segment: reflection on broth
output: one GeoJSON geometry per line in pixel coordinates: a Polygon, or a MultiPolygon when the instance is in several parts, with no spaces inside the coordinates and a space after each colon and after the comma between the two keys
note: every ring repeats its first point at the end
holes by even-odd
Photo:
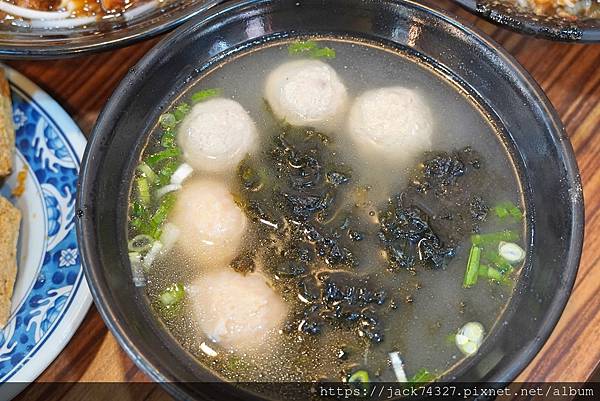
{"type": "Polygon", "coordinates": [[[476,353],[509,301],[525,256],[523,211],[519,183],[510,159],[492,124],[467,96],[433,70],[405,55],[358,43],[320,40],[271,45],[229,60],[206,73],[162,116],[141,159],[132,188],[129,225],[131,258],[136,284],[144,285],[157,315],[187,350],[225,379],[240,381],[361,381],[432,380],[456,366],[464,358],[476,353]]]}

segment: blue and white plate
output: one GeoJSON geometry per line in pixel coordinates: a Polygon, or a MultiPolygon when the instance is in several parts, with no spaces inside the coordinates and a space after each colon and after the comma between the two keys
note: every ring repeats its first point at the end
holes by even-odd
{"type": "Polygon", "coordinates": [[[12,92],[13,116],[16,133],[16,145],[14,172],[5,182],[0,191],[21,210],[22,219],[18,250],[18,272],[12,300],[12,313],[6,327],[0,332],[0,383],[19,382],[23,385],[0,386],[0,399],[10,399],[41,374],[67,344],[86,314],[92,300],[84,275],[78,251],[75,227],[75,194],[80,164],[86,141],[80,130],[65,111],[49,96],[29,80],[15,71],[5,67],[12,92]],[[15,187],[17,173],[25,169],[27,173],[25,193],[20,197],[10,198],[11,190],[15,187]]]}

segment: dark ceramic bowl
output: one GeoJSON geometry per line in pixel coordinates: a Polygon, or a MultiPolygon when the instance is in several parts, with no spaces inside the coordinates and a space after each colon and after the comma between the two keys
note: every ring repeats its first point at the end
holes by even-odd
{"type": "Polygon", "coordinates": [[[492,22],[520,33],[551,40],[559,41],[589,43],[600,42],[600,19],[581,19],[571,20],[555,16],[545,17],[521,10],[519,8],[498,0],[453,0],[471,12],[492,22]]]}
{"type": "Polygon", "coordinates": [[[166,2],[161,6],[144,12],[130,19],[120,18],[111,18],[83,26],[51,29],[12,25],[8,23],[0,23],[0,58],[5,59],[46,59],[75,56],[91,52],[96,52],[129,45],[138,41],[150,38],[174,28],[199,13],[223,1],[224,0],[171,0],[166,2]]]}
{"type": "MultiPolygon", "coordinates": [[[[268,41],[299,36],[317,35],[350,37],[379,43],[412,53],[453,79],[482,104],[501,127],[524,186],[529,222],[527,239],[532,249],[517,290],[499,325],[476,356],[469,359],[444,380],[503,382],[511,381],[536,355],[552,331],[567,301],[576,275],[583,238],[583,205],[581,185],[572,149],[554,109],[532,78],[503,50],[488,38],[465,26],[449,15],[409,1],[315,0],[283,0],[274,2],[248,1],[230,3],[200,15],[168,36],[155,47],[129,72],[106,105],[97,122],[83,164],[78,193],[78,237],[86,275],[97,306],[106,323],[130,357],[153,379],[162,382],[171,393],[180,398],[208,398],[208,389],[193,382],[221,380],[210,370],[199,364],[153,316],[145,292],[133,285],[127,254],[126,226],[128,194],[134,170],[151,129],[158,117],[192,81],[215,63],[268,41]]],[[[222,384],[213,387],[228,394],[225,399],[248,398],[241,391],[222,384]]]]}

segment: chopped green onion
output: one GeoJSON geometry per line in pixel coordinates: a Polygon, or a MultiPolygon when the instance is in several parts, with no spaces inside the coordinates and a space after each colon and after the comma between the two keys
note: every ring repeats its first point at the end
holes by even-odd
{"type": "Polygon", "coordinates": [[[136,236],[128,242],[128,250],[131,252],[135,252],[140,253],[149,250],[152,246],[154,239],[148,235],[142,234],[136,236]]]}
{"type": "Polygon", "coordinates": [[[523,216],[522,212],[521,212],[520,208],[511,202],[502,202],[493,208],[494,213],[500,218],[503,219],[509,216],[511,216],[517,220],[521,220],[523,216]]]}
{"type": "Polygon", "coordinates": [[[478,272],[479,276],[487,278],[490,280],[495,281],[501,284],[507,284],[511,281],[505,276],[505,273],[499,270],[487,265],[480,265],[478,272]]]}
{"type": "Polygon", "coordinates": [[[137,217],[139,218],[135,218],[131,219],[130,223],[132,227],[133,227],[140,232],[145,234],[149,234],[151,231],[147,222],[142,218],[137,217]]]}
{"type": "Polygon", "coordinates": [[[144,205],[148,205],[151,201],[149,185],[147,178],[143,177],[140,177],[136,179],[136,181],[139,199],[142,204],[144,205]]]}
{"type": "Polygon", "coordinates": [[[507,242],[501,241],[498,246],[499,255],[511,264],[516,264],[522,262],[525,258],[525,250],[515,243],[511,242],[507,242]]]}
{"type": "Polygon", "coordinates": [[[180,156],[180,152],[179,148],[175,147],[173,148],[169,148],[153,154],[147,157],[146,164],[152,167],[156,166],[160,162],[166,159],[180,156]]]}
{"type": "Polygon", "coordinates": [[[478,322],[468,322],[459,330],[455,337],[456,344],[460,351],[467,356],[474,355],[482,344],[485,331],[483,325],[478,322]]]}
{"type": "Polygon", "coordinates": [[[137,218],[141,218],[145,216],[146,212],[144,207],[141,203],[137,201],[133,201],[131,207],[131,213],[132,217],[137,218]]]}
{"type": "Polygon", "coordinates": [[[407,382],[406,374],[404,370],[404,365],[399,353],[399,352],[395,351],[390,353],[389,354],[391,365],[397,380],[397,381],[402,383],[407,382]]]}
{"type": "Polygon", "coordinates": [[[131,267],[132,275],[132,281],[136,287],[142,287],[146,285],[146,281],[143,269],[141,259],[142,261],[141,255],[137,252],[129,252],[129,259],[131,267]]]}
{"type": "Polygon", "coordinates": [[[179,283],[175,283],[168,287],[160,294],[159,298],[161,303],[164,307],[169,308],[173,307],[183,299],[185,295],[185,290],[183,285],[179,283]]]}
{"type": "Polygon", "coordinates": [[[293,56],[294,55],[308,55],[314,58],[336,58],[336,53],[334,49],[326,47],[319,47],[316,41],[309,40],[307,41],[299,41],[293,42],[288,45],[288,54],[293,56]]]}
{"type": "Polygon", "coordinates": [[[482,258],[498,267],[499,271],[506,272],[512,271],[513,267],[501,256],[497,252],[491,251],[487,251],[483,254],[482,258]]]}
{"type": "Polygon", "coordinates": [[[311,56],[315,58],[326,58],[331,59],[336,57],[336,53],[334,49],[326,47],[322,47],[324,48],[319,48],[314,50],[311,52],[311,56]]]}
{"type": "Polygon", "coordinates": [[[170,129],[175,127],[177,123],[177,120],[174,114],[168,113],[163,113],[159,118],[159,122],[160,126],[164,129],[170,129]]]}
{"type": "Polygon", "coordinates": [[[164,196],[160,205],[152,217],[150,221],[150,227],[152,231],[152,237],[156,239],[160,238],[161,232],[160,228],[168,216],[175,203],[176,197],[171,193],[164,195],[164,196]]]}
{"type": "Polygon", "coordinates": [[[173,129],[169,129],[164,132],[164,133],[161,138],[161,145],[166,148],[171,148],[176,146],[175,140],[176,134],[174,130],[173,129]]]}
{"type": "Polygon", "coordinates": [[[471,236],[471,240],[474,245],[480,246],[493,244],[502,241],[515,241],[519,239],[519,234],[513,231],[509,230],[504,230],[504,231],[492,233],[484,234],[478,234],[471,236]]]}
{"type": "Polygon", "coordinates": [[[294,55],[312,51],[318,47],[317,43],[314,41],[307,40],[309,41],[297,41],[293,42],[288,45],[288,52],[290,55],[294,55]]]}
{"type": "Polygon", "coordinates": [[[421,368],[409,381],[410,383],[419,384],[423,384],[431,382],[435,380],[436,376],[428,371],[426,368],[421,368]]]}
{"type": "Polygon", "coordinates": [[[516,207],[509,209],[509,212],[513,218],[520,221],[523,217],[523,215],[520,209],[520,208],[516,207]]]}
{"type": "Polygon", "coordinates": [[[191,97],[191,99],[194,104],[197,103],[201,102],[210,98],[218,96],[221,94],[221,90],[217,88],[211,88],[213,89],[208,89],[202,90],[193,94],[191,97]]]}
{"type": "Polygon", "coordinates": [[[468,261],[463,283],[463,288],[469,288],[473,286],[477,281],[480,262],[481,253],[481,249],[477,246],[473,245],[471,248],[468,261]]]}
{"type": "Polygon", "coordinates": [[[509,214],[508,210],[507,209],[502,207],[497,206],[492,209],[496,215],[497,216],[502,219],[508,216],[509,214]]]}
{"type": "Polygon", "coordinates": [[[185,116],[189,113],[190,109],[190,106],[186,103],[181,103],[174,108],[173,113],[173,114],[177,124],[178,123],[183,120],[185,116]]]}
{"type": "Polygon", "coordinates": [[[158,172],[159,179],[158,183],[162,186],[167,185],[170,181],[173,174],[176,171],[180,164],[178,161],[174,160],[167,162],[158,172]]]}
{"type": "Polygon", "coordinates": [[[154,183],[157,177],[156,173],[146,164],[146,163],[142,162],[138,165],[137,170],[140,172],[147,178],[150,184],[154,183]]]}
{"type": "Polygon", "coordinates": [[[364,388],[368,388],[367,386],[369,385],[370,381],[368,372],[365,370],[359,370],[355,372],[348,378],[348,383],[356,383],[360,385],[364,388]]]}

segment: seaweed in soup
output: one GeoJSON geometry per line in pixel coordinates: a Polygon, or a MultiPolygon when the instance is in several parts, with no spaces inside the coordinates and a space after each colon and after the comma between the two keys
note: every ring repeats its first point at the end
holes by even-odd
{"type": "Polygon", "coordinates": [[[390,201],[386,210],[379,213],[380,228],[379,237],[385,247],[387,259],[391,269],[403,268],[412,269],[418,262],[435,269],[443,268],[449,258],[453,257],[455,253],[455,248],[446,245],[439,236],[433,230],[429,222],[431,217],[417,206],[404,204],[403,195],[400,194],[390,201]]]}

